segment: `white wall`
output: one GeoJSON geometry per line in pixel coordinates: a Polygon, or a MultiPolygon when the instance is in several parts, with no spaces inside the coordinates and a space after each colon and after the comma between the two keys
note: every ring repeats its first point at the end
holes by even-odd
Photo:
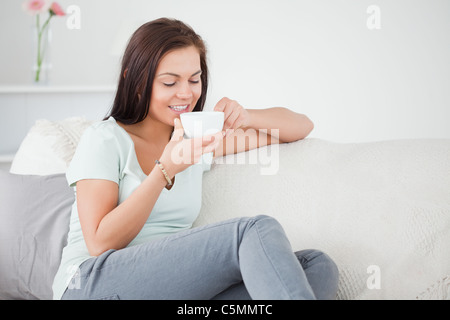
{"type": "MultiPolygon", "coordinates": [[[[290,0],[170,0],[162,1],[140,0],[58,0],[62,6],[77,5],[81,11],[81,30],[69,30],[66,26],[67,18],[54,18],[52,22],[53,36],[53,85],[115,85],[121,57],[113,54],[118,45],[116,35],[131,26],[130,31],[143,22],[163,16],[178,18],[191,25],[205,40],[209,49],[210,77],[211,81],[207,109],[212,107],[224,95],[237,100],[245,107],[252,108],[276,106],[286,106],[298,112],[307,114],[315,123],[315,129],[310,136],[340,142],[361,142],[391,139],[420,138],[450,138],[450,0],[320,0],[312,1],[290,0]],[[380,29],[370,30],[366,21],[374,16],[366,11],[371,4],[380,8],[380,29]]],[[[21,9],[21,0],[2,0],[0,4],[0,85],[30,84],[31,79],[30,28],[32,21],[21,9]]],[[[20,121],[12,110],[15,106],[8,106],[1,116],[13,121],[20,121]]],[[[107,111],[110,106],[97,106],[107,111]]]]}

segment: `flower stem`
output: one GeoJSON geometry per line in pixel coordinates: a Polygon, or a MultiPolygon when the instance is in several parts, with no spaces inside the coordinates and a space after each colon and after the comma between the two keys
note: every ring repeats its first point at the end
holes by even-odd
{"type": "Polygon", "coordinates": [[[37,68],[35,78],[35,82],[39,82],[40,78],[40,74],[45,52],[41,49],[42,45],[41,43],[42,41],[42,37],[44,32],[48,27],[51,18],[52,18],[53,14],[50,14],[48,18],[43,25],[41,29],[40,24],[40,16],[38,13],[36,17],[37,38],[38,42],[37,47],[37,68]]]}
{"type": "Polygon", "coordinates": [[[38,13],[36,16],[36,20],[37,38],[37,42],[38,40],[37,47],[37,68],[35,78],[35,82],[39,82],[41,66],[41,41],[40,22],[40,16],[38,13]]]}

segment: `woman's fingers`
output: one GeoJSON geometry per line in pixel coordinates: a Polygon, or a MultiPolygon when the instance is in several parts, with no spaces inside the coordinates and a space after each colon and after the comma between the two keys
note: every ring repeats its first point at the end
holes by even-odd
{"type": "Polygon", "coordinates": [[[175,141],[179,141],[183,138],[184,134],[184,129],[181,123],[180,119],[176,118],[174,120],[174,131],[171,140],[175,141]]]}
{"type": "Polygon", "coordinates": [[[240,105],[237,101],[226,98],[222,98],[216,105],[214,109],[215,111],[219,111],[224,112],[224,123],[223,130],[231,129],[235,130],[242,127],[249,125],[250,121],[250,116],[247,110],[240,105]]]}

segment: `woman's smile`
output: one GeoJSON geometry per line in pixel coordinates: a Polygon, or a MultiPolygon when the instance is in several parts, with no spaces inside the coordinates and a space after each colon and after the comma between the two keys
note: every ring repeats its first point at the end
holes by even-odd
{"type": "Polygon", "coordinates": [[[183,105],[173,105],[169,106],[169,109],[175,113],[178,114],[184,113],[189,111],[190,104],[185,104],[183,105]]]}

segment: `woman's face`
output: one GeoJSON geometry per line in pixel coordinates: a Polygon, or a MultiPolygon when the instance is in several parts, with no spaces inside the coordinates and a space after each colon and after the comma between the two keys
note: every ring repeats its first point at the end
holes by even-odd
{"type": "Polygon", "coordinates": [[[166,54],[161,60],[157,68],[152,88],[152,95],[150,101],[149,116],[154,119],[169,125],[173,126],[174,120],[182,113],[192,111],[201,95],[202,88],[201,77],[200,55],[194,46],[174,50],[166,54]]]}

